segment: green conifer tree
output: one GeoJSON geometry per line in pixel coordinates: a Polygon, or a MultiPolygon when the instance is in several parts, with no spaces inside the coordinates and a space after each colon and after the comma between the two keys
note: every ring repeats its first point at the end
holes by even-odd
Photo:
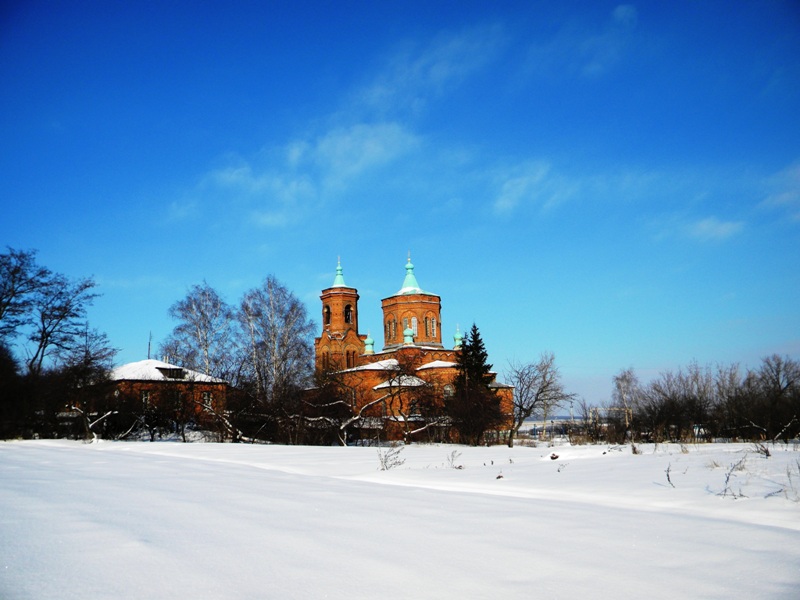
{"type": "Polygon", "coordinates": [[[499,397],[490,386],[493,379],[491,372],[492,365],[488,363],[488,354],[477,326],[474,324],[465,338],[458,359],[458,372],[455,382],[455,393],[447,402],[445,408],[459,434],[461,442],[478,445],[486,431],[501,424],[503,419],[499,397]]]}

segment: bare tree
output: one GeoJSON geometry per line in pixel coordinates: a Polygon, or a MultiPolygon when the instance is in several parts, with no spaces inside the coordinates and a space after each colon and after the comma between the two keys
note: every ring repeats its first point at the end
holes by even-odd
{"type": "Polygon", "coordinates": [[[35,251],[24,251],[8,248],[8,252],[0,255],[0,338],[13,336],[20,327],[30,322],[30,313],[33,294],[49,280],[52,274],[49,270],[36,264],[35,257],[35,251]]]}
{"type": "Polygon", "coordinates": [[[416,436],[440,426],[444,424],[447,420],[444,413],[443,404],[439,399],[434,385],[421,379],[416,376],[416,369],[413,362],[403,355],[399,354],[397,358],[398,362],[397,369],[393,370],[389,378],[384,384],[386,393],[385,402],[388,412],[399,415],[403,432],[404,442],[408,443],[416,436]]]}
{"type": "Polygon", "coordinates": [[[316,373],[316,386],[305,396],[303,412],[300,419],[304,425],[319,429],[325,429],[332,433],[340,445],[346,445],[351,435],[351,429],[359,425],[363,425],[368,418],[377,418],[389,395],[379,395],[373,399],[364,394],[363,374],[355,371],[334,371],[330,370],[316,373]]]}
{"type": "Polygon", "coordinates": [[[80,414],[84,428],[84,434],[87,439],[97,437],[96,427],[104,423],[106,419],[117,412],[117,407],[110,402],[104,385],[113,366],[113,362],[118,350],[112,347],[106,335],[95,329],[90,329],[86,323],[82,333],[73,346],[66,349],[59,348],[54,354],[63,378],[66,407],[80,414]]]}
{"type": "Polygon", "coordinates": [[[184,299],[177,302],[170,307],[169,315],[178,322],[171,335],[161,346],[162,352],[186,367],[217,377],[224,377],[228,359],[232,355],[233,311],[205,280],[202,284],[192,286],[184,299]]]}
{"type": "Polygon", "coordinates": [[[554,409],[571,401],[575,398],[575,394],[565,392],[560,379],[560,374],[555,362],[554,353],[543,353],[537,363],[528,363],[510,362],[507,374],[507,380],[514,388],[514,416],[513,425],[509,435],[508,447],[513,447],[514,439],[525,420],[536,414],[541,415],[545,422],[554,409]]]}
{"type": "Polygon", "coordinates": [[[90,278],[71,281],[61,274],[53,274],[35,289],[31,301],[31,331],[28,337],[34,348],[29,352],[28,371],[36,376],[41,372],[45,359],[55,351],[65,351],[74,345],[84,331],[84,319],[87,307],[98,296],[91,291],[95,286],[95,282],[90,278]]]}
{"type": "MultiPolygon", "coordinates": [[[[637,376],[632,368],[628,368],[621,371],[613,377],[612,402],[612,406],[610,407],[609,414],[618,413],[622,415],[622,433],[616,441],[621,442],[627,441],[629,436],[632,437],[631,427],[634,413],[634,409],[641,398],[641,387],[637,376]]],[[[616,418],[615,414],[612,418],[616,418]]]]}
{"type": "Polygon", "coordinates": [[[260,402],[267,404],[279,398],[284,391],[293,389],[308,380],[312,372],[313,353],[312,338],[315,324],[309,319],[304,304],[274,277],[270,275],[261,286],[246,293],[237,312],[237,318],[245,334],[247,352],[246,363],[248,371],[254,382],[256,395],[260,402]]]}
{"type": "Polygon", "coordinates": [[[787,440],[797,434],[798,428],[794,426],[800,413],[800,362],[774,354],[763,359],[761,366],[755,376],[758,392],[756,402],[759,407],[760,416],[764,423],[766,437],[774,439],[781,437],[787,440]]]}

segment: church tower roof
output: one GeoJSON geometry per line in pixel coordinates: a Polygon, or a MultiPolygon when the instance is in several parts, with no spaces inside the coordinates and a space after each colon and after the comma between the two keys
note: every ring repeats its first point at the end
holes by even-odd
{"type": "Polygon", "coordinates": [[[419,294],[426,293],[420,287],[414,274],[414,266],[411,262],[410,254],[409,253],[408,261],[405,267],[406,273],[401,289],[395,295],[414,294],[419,294]]]}
{"type": "Polygon", "coordinates": [[[332,287],[347,287],[344,280],[343,275],[343,271],[340,260],[339,258],[337,262],[336,275],[332,287]]]}

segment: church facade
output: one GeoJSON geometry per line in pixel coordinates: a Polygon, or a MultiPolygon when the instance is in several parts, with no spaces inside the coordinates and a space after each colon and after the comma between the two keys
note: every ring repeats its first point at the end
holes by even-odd
{"type": "MultiPolygon", "coordinates": [[[[357,425],[363,437],[379,437],[383,439],[434,439],[441,440],[452,439],[447,420],[442,414],[445,398],[452,393],[463,336],[456,327],[452,348],[446,348],[443,339],[440,296],[420,288],[409,256],[402,285],[398,292],[381,300],[382,310],[383,349],[376,351],[373,337],[359,333],[358,290],[345,284],[341,262],[337,266],[333,285],[323,290],[320,297],[322,306],[322,333],[315,341],[315,359],[318,372],[335,372],[339,374],[352,394],[353,411],[361,415],[357,425]]],[[[503,411],[510,419],[513,408],[513,388],[493,381],[492,386],[499,396],[503,411]]]]}

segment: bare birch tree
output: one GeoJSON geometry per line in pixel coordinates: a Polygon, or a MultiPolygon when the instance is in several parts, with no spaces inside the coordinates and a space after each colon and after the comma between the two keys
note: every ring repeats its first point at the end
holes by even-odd
{"type": "Polygon", "coordinates": [[[513,447],[514,440],[524,422],[535,414],[541,416],[545,423],[554,410],[575,398],[575,394],[565,392],[555,360],[554,354],[547,352],[541,355],[539,361],[535,363],[528,363],[510,362],[507,374],[507,380],[514,388],[514,418],[512,427],[509,433],[509,447],[513,447]]]}
{"type": "Polygon", "coordinates": [[[205,280],[202,284],[192,286],[185,298],[172,305],[169,310],[169,315],[178,322],[171,335],[161,346],[161,350],[173,360],[188,368],[202,372],[207,375],[225,378],[229,369],[228,361],[232,355],[233,322],[233,310],[205,280]]]}
{"type": "Polygon", "coordinates": [[[304,304],[274,277],[269,275],[260,287],[248,291],[241,302],[237,314],[237,319],[245,334],[246,344],[246,361],[249,374],[254,380],[257,398],[263,403],[268,404],[278,399],[281,394],[306,382],[312,373],[313,352],[312,339],[315,324],[308,318],[304,304]]]}

